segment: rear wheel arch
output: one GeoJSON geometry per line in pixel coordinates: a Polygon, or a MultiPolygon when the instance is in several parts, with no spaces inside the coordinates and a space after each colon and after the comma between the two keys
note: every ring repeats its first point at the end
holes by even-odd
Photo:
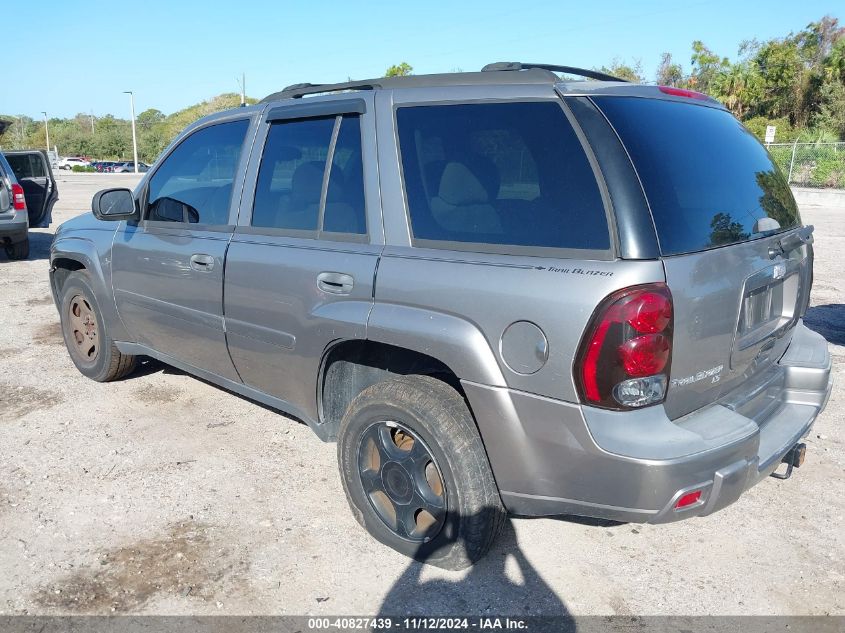
{"type": "MultiPolygon", "coordinates": [[[[336,437],[343,416],[356,396],[369,387],[377,383],[394,377],[406,375],[424,375],[437,379],[453,388],[466,400],[459,376],[447,365],[435,357],[410,349],[371,340],[348,340],[338,342],[328,349],[323,357],[318,383],[318,410],[321,425],[326,426],[328,439],[336,437]]],[[[467,406],[472,410],[468,401],[467,406]]]]}

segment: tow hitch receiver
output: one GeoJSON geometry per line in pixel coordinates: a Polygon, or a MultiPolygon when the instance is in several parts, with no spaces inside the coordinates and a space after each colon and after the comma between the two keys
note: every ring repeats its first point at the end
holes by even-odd
{"type": "Polygon", "coordinates": [[[793,467],[800,467],[804,462],[806,451],[806,444],[802,443],[797,444],[783,457],[782,462],[787,464],[786,472],[782,474],[775,472],[770,473],[772,477],[783,480],[788,479],[792,474],[793,467]]]}

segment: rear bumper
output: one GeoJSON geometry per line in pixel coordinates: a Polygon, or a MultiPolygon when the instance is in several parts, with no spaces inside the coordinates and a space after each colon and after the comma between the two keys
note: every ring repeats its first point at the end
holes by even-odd
{"type": "Polygon", "coordinates": [[[27,237],[29,225],[28,220],[27,210],[4,213],[0,213],[0,239],[9,239],[14,242],[21,241],[27,237]]]}
{"type": "Polygon", "coordinates": [[[831,361],[824,338],[799,324],[788,349],[777,365],[743,391],[743,398],[725,399],[672,422],[660,406],[629,412],[609,412],[504,389],[464,383],[465,390],[475,413],[505,506],[513,513],[534,516],[570,514],[633,522],[663,523],[710,514],[736,501],[742,493],[775,470],[786,453],[807,434],[831,393],[831,361]],[[686,491],[702,490],[700,502],[676,511],[675,504],[686,491]]]}

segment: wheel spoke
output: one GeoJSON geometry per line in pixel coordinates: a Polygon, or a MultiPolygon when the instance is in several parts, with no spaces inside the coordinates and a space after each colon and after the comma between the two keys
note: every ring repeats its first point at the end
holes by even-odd
{"type": "Polygon", "coordinates": [[[400,461],[405,456],[406,452],[399,449],[394,442],[392,433],[393,429],[385,424],[378,425],[378,435],[380,452],[385,456],[386,460],[400,461]]]}
{"type": "Polygon", "coordinates": [[[417,530],[416,515],[418,508],[413,505],[396,506],[397,514],[397,528],[401,535],[406,537],[413,538],[417,536],[417,530]]]}
{"type": "Polygon", "coordinates": [[[424,469],[427,463],[431,462],[432,458],[431,456],[424,446],[421,441],[415,440],[412,449],[403,458],[409,462],[408,467],[415,469],[424,469]]]}
{"type": "Polygon", "coordinates": [[[363,489],[368,493],[379,491],[383,491],[383,486],[380,474],[380,472],[375,470],[362,470],[360,473],[363,489]]]}

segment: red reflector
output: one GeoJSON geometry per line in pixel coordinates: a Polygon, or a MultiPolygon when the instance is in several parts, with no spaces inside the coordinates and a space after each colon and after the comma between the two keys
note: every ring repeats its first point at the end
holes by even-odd
{"type": "Polygon", "coordinates": [[[659,90],[664,93],[674,96],[703,100],[709,100],[708,96],[702,93],[690,90],[666,86],[658,86],[659,90]]]}
{"type": "Polygon", "coordinates": [[[654,375],[660,373],[666,365],[669,357],[670,345],[669,341],[663,334],[649,334],[630,339],[619,347],[620,360],[629,377],[641,377],[654,375]]]}
{"type": "Polygon", "coordinates": [[[702,494],[702,490],[698,490],[685,494],[676,502],[675,509],[679,509],[693,505],[700,501],[702,494]]]}
{"type": "Polygon", "coordinates": [[[13,208],[16,210],[26,210],[26,205],[24,191],[22,187],[19,184],[15,183],[11,187],[13,199],[13,208]]]}

